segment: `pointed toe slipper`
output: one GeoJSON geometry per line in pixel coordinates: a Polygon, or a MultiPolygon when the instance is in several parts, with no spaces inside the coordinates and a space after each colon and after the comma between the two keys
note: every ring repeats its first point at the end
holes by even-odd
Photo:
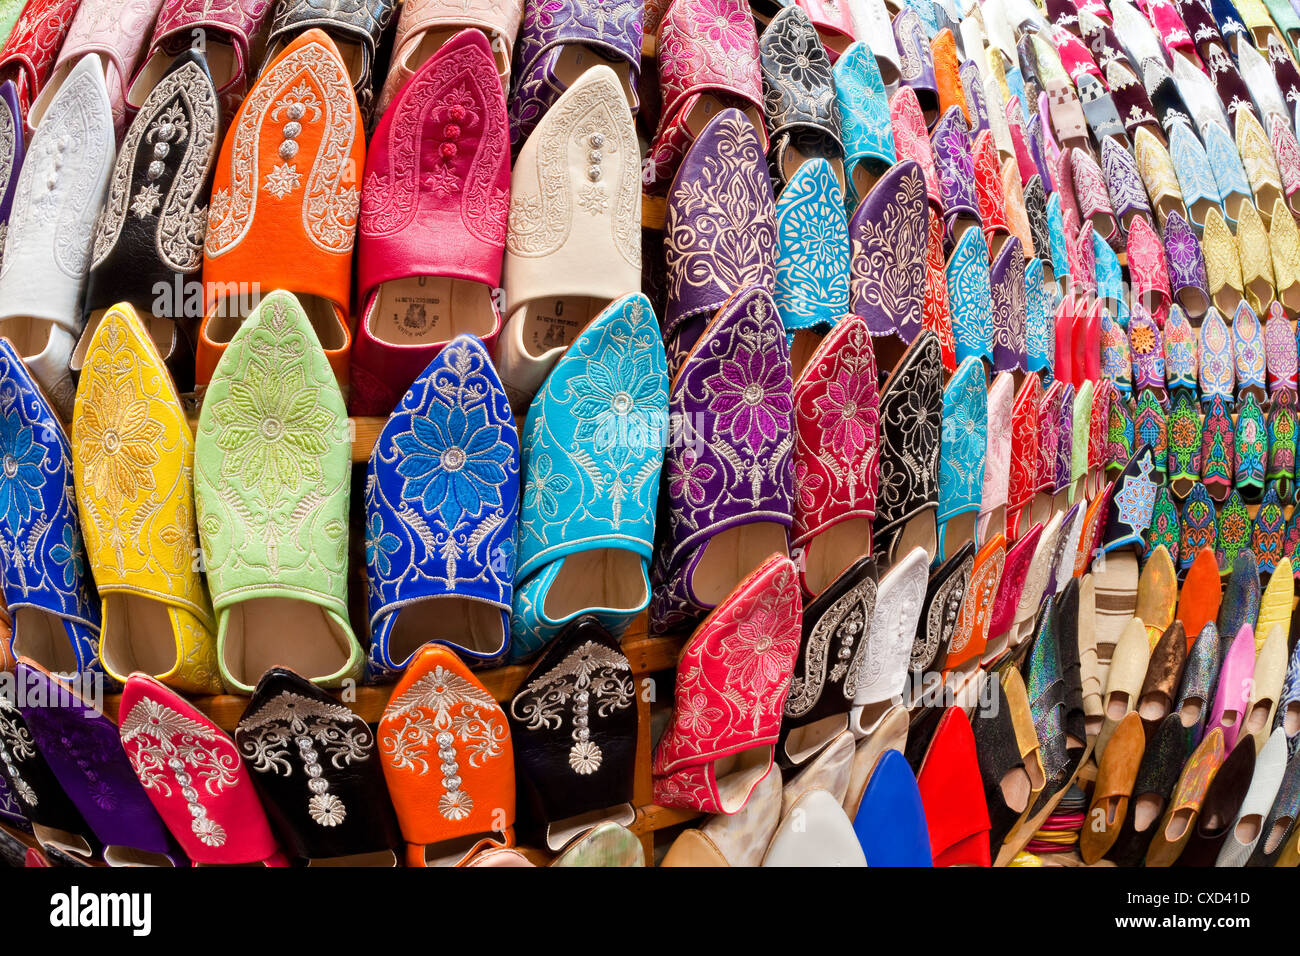
{"type": "Polygon", "coordinates": [[[880,757],[853,821],[854,830],[869,867],[930,867],[933,863],[923,803],[916,779],[902,754],[897,751],[887,751],[880,757]]]}

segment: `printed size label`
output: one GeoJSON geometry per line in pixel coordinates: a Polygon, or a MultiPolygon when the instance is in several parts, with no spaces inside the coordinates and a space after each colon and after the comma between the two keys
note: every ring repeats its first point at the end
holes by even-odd
{"type": "Polygon", "coordinates": [[[580,329],[581,323],[578,319],[566,316],[563,302],[555,302],[551,310],[543,311],[535,311],[529,324],[531,331],[531,351],[540,352],[567,345],[580,329]]]}

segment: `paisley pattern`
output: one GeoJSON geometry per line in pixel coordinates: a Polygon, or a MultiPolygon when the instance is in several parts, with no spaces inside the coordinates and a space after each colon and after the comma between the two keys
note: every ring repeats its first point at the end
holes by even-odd
{"type": "MultiPolygon", "coordinates": [[[[644,567],[652,555],[654,521],[668,420],[668,384],[665,358],[656,318],[646,297],[636,293],[615,301],[579,336],[553,370],[530,407],[523,429],[521,471],[524,483],[519,525],[515,602],[511,622],[513,659],[530,655],[554,637],[565,622],[546,618],[542,603],[564,556],[594,549],[617,547],[638,554],[644,567]]],[[[602,624],[617,636],[640,608],[600,615],[602,624]]]]}
{"type": "MultiPolygon", "coordinates": [[[[790,527],[795,496],[793,398],[788,352],[773,302],[763,289],[752,287],[743,290],[720,312],[685,361],[674,382],[670,399],[671,433],[665,460],[667,506],[654,568],[651,628],[659,633],[698,619],[708,608],[695,597],[691,581],[695,559],[709,538],[727,528],[758,520],[790,527]]],[[[843,499],[865,507],[875,496],[874,363],[869,370],[862,364],[871,353],[851,327],[843,333],[834,331],[835,341],[844,341],[843,365],[835,368],[837,393],[842,404],[836,406],[828,386],[826,403],[812,402],[817,425],[825,429],[821,438],[842,457],[833,471],[822,463],[799,478],[809,506],[806,517],[832,481],[842,489],[843,499]]],[[[805,437],[812,443],[816,432],[809,430],[805,437]]]]}
{"type": "Polygon", "coordinates": [[[946,267],[952,323],[958,363],[972,356],[992,360],[992,298],[988,248],[982,230],[975,228],[966,230],[958,240],[946,267]]]}
{"type": "MultiPolygon", "coordinates": [[[[664,249],[668,283],[663,324],[665,339],[672,339],[681,323],[695,316],[710,317],[733,292],[753,284],[772,292],[775,288],[776,225],[773,194],[761,143],[750,121],[736,109],[721,111],[700,134],[683,161],[668,196],[664,249]]],[[[680,365],[680,354],[670,372],[680,365]]]]}
{"type": "Polygon", "coordinates": [[[910,343],[922,328],[926,281],[926,250],[928,235],[928,211],[922,171],[916,163],[905,160],[893,166],[878,182],[854,214],[849,224],[851,256],[850,289],[850,306],[853,312],[864,319],[872,336],[895,334],[905,343],[910,343]]]}
{"type": "Polygon", "coordinates": [[[849,307],[849,239],[842,192],[829,163],[822,159],[814,159],[802,165],[784,188],[776,204],[777,246],[775,301],[787,332],[831,326],[849,307]]]}
{"type": "Polygon", "coordinates": [[[652,763],[655,801],[661,805],[691,808],[709,812],[735,811],[735,806],[724,807],[711,764],[721,758],[755,748],[767,749],[769,766],[800,642],[802,605],[793,564],[786,558],[773,555],[715,610],[687,643],[679,660],[672,721],[656,747],[652,763]]]}
{"type": "Polygon", "coordinates": [[[557,68],[566,45],[589,45],[607,59],[627,63],[630,90],[637,90],[645,4],[631,0],[549,0],[542,3],[525,3],[522,22],[515,44],[515,68],[511,93],[508,98],[512,147],[517,152],[540,119],[566,89],[566,82],[559,76],[557,68]]]}
{"type": "MultiPolygon", "coordinates": [[[[390,657],[388,640],[401,607],[421,599],[448,596],[478,600],[501,610],[504,638],[514,579],[515,521],[519,500],[520,451],[506,394],[484,346],[474,336],[460,335],[447,346],[405,394],[375,442],[368,465],[365,490],[368,611],[373,633],[369,661],[372,674],[394,674],[407,662],[390,657]]],[[[457,648],[470,656],[496,657],[501,649],[457,648]]]]}
{"type": "Polygon", "coordinates": [[[931,333],[923,331],[909,348],[908,353],[882,388],[880,400],[882,443],[880,458],[880,487],[874,530],[878,548],[882,548],[909,518],[927,509],[937,507],[941,420],[942,416],[942,368],[938,339],[931,333]]]}

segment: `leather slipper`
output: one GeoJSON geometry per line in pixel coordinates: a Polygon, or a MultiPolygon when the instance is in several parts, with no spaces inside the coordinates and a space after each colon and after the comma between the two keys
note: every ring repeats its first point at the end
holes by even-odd
{"type": "Polygon", "coordinates": [[[632,670],[616,639],[592,616],[577,619],[546,647],[507,709],[515,755],[516,773],[535,820],[544,825],[546,847],[555,852],[592,825],[613,822],[628,826],[634,821],[632,785],[638,721],[632,670]]]}
{"type": "Polygon", "coordinates": [[[892,749],[902,753],[906,750],[909,731],[909,716],[906,710],[900,707],[890,710],[872,733],[857,742],[844,807],[849,816],[856,818],[864,792],[882,756],[892,749]]]}
{"type": "Polygon", "coordinates": [[[504,712],[483,686],[450,649],[432,644],[421,649],[397,683],[376,732],[390,797],[405,841],[407,866],[461,865],[483,846],[513,846],[516,792],[512,742],[504,712]]]}
{"type": "Polygon", "coordinates": [[[1268,637],[1258,648],[1241,738],[1252,737],[1257,753],[1262,751],[1274,726],[1274,719],[1282,689],[1287,666],[1287,632],[1273,627],[1268,637]]]}
{"type": "Polygon", "coordinates": [[[621,823],[603,822],[585,833],[564,850],[550,865],[554,867],[645,867],[645,851],[638,836],[621,823]]]}
{"type": "MultiPolygon", "coordinates": [[[[517,662],[534,655],[569,622],[588,612],[595,615],[616,636],[650,604],[649,566],[669,407],[666,361],[654,313],[646,297],[636,292],[613,301],[573,342],[530,407],[523,429],[521,468],[524,485],[520,512],[510,657],[517,662]]],[[[740,401],[741,386],[732,384],[732,397],[740,409],[731,420],[733,427],[760,428],[752,407],[740,401]]],[[[778,356],[770,362],[778,381],[785,375],[778,356]]]]}
{"type": "Polygon", "coordinates": [[[1181,684],[1188,644],[1182,621],[1176,620],[1168,626],[1151,651],[1145,675],[1135,708],[1147,726],[1152,726],[1162,721],[1172,711],[1175,696],[1181,684]]]}
{"type": "MultiPolygon", "coordinates": [[[[1167,867],[1173,865],[1193,835],[1207,793],[1226,756],[1224,747],[1222,731],[1216,728],[1208,734],[1187,760],[1145,856],[1144,865],[1148,867],[1167,867]]],[[[1252,759],[1254,755],[1253,747],[1248,749],[1252,759]]]]}
{"type": "Polygon", "coordinates": [[[1275,799],[1260,828],[1260,835],[1245,866],[1272,866],[1278,863],[1286,847],[1290,845],[1297,817],[1300,813],[1300,759],[1292,754],[1287,761],[1283,777],[1275,799]]]}
{"type": "Polygon", "coordinates": [[[929,836],[923,803],[916,779],[902,754],[897,751],[886,751],[879,759],[854,818],[853,827],[870,867],[928,867],[933,865],[929,836]]]}
{"type": "Polygon", "coordinates": [[[1206,725],[1207,733],[1215,729],[1222,729],[1225,748],[1234,748],[1240,737],[1249,711],[1251,688],[1255,666],[1255,642],[1252,627],[1248,624],[1243,626],[1229,645],[1224,655],[1216,687],[1214,702],[1206,725]]]}
{"type": "Polygon", "coordinates": [[[988,838],[990,823],[985,803],[975,742],[969,720],[959,707],[951,707],[944,711],[922,762],[917,781],[929,834],[931,851],[935,866],[989,866],[991,862],[988,838]]]}
{"type": "Polygon", "coordinates": [[[1122,720],[1137,708],[1149,662],[1150,650],[1148,634],[1141,619],[1134,617],[1117,642],[1108,672],[1104,705],[1104,722],[1098,734],[1095,750],[1099,759],[1103,758],[1108,741],[1122,720]]]}
{"type": "Polygon", "coordinates": [[[1244,740],[1243,745],[1235,747],[1223,761],[1206,791],[1194,827],[1175,864],[1181,867],[1207,867],[1214,866],[1240,812],[1254,776],[1257,759],[1253,743],[1244,740]]]}
{"type": "Polygon", "coordinates": [[[936,560],[943,560],[966,540],[974,540],[985,469],[987,422],[987,389],[983,363],[972,356],[961,363],[945,389],[939,465],[936,560]]]}
{"type": "Polygon", "coordinates": [[[370,456],[365,487],[367,582],[371,639],[367,663],[371,676],[388,677],[399,673],[423,644],[433,638],[476,660],[498,660],[508,647],[519,493],[520,451],[506,392],[480,339],[463,333],[442,350],[413,382],[377,437],[370,456]],[[453,547],[428,547],[431,536],[455,543],[453,547]]]}
{"type": "Polygon", "coordinates": [[[987,703],[977,706],[971,716],[972,728],[990,823],[989,837],[991,854],[999,849],[1007,834],[1029,807],[1033,796],[1033,779],[1022,754],[1009,701],[1002,683],[996,677],[988,676],[993,691],[987,694],[987,703]]]}
{"type": "Polygon", "coordinates": [[[783,787],[781,815],[783,819],[804,795],[814,789],[822,790],[836,798],[838,804],[842,805],[847,797],[855,751],[853,734],[846,729],[835,737],[815,756],[786,781],[783,787]]]}
{"type": "Polygon", "coordinates": [[[1154,647],[1166,629],[1174,621],[1178,589],[1176,570],[1168,551],[1158,546],[1148,558],[1139,577],[1137,602],[1134,613],[1146,626],[1150,645],[1154,647]]]}
{"type": "Polygon", "coordinates": [[[1141,715],[1131,711],[1118,725],[1101,759],[1085,824],[1080,835],[1079,850],[1084,863],[1090,865],[1101,859],[1116,841],[1128,812],[1130,800],[1145,748],[1145,739],[1141,715]]]}
{"type": "Polygon", "coordinates": [[[1277,797],[1283,782],[1287,764],[1287,750],[1285,734],[1280,728],[1272,733],[1257,754],[1254,770],[1248,788],[1214,862],[1215,867],[1240,867],[1245,865],[1266,832],[1262,826],[1277,797]]]}
{"type": "Polygon", "coordinates": [[[743,808],[733,814],[716,814],[706,819],[697,832],[713,847],[729,866],[756,867],[761,865],[764,853],[781,820],[783,799],[783,785],[779,774],[770,773],[757,785],[743,808]]]}
{"type": "Polygon", "coordinates": [[[905,695],[912,649],[927,586],[928,557],[923,549],[915,548],[880,578],[864,659],[858,677],[853,709],[850,714],[850,726],[859,738],[874,733],[891,710],[901,705],[905,695]]]}
{"type": "Polygon", "coordinates": [[[1179,779],[1187,752],[1185,732],[1177,713],[1165,717],[1147,742],[1129,800],[1129,809],[1118,836],[1107,852],[1107,858],[1122,866],[1136,866],[1141,864],[1155,835],[1167,804],[1179,779]]]}
{"type": "Polygon", "coordinates": [[[284,665],[317,684],[333,687],[360,675],[364,656],[349,622],[346,600],[346,533],[350,483],[349,442],[343,396],[306,312],[292,294],[278,290],[265,296],[234,336],[213,373],[196,431],[194,485],[200,537],[217,621],[217,653],[222,682],[234,692],[249,694],[267,668],[284,665]],[[283,528],[269,539],[270,527],[255,535],[255,515],[282,514],[283,528]]]}
{"type": "Polygon", "coordinates": [[[855,836],[852,824],[837,800],[824,790],[812,789],[803,794],[781,822],[768,847],[762,863],[763,867],[866,867],[867,863],[862,849],[855,836]]]}
{"type": "Polygon", "coordinates": [[[715,813],[734,813],[743,807],[757,784],[771,771],[780,718],[798,650],[802,604],[793,563],[783,555],[772,554],[705,618],[685,645],[678,666],[673,721],[656,746],[653,763],[656,803],[715,813]]]}
{"type": "Polygon", "coordinates": [[[1190,647],[1206,623],[1217,621],[1222,595],[1222,588],[1217,562],[1210,547],[1201,547],[1192,560],[1183,582],[1175,617],[1182,622],[1190,647]]]}

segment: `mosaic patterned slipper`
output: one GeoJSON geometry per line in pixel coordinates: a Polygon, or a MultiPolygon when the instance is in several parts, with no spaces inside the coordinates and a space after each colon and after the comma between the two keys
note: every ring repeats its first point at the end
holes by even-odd
{"type": "Polygon", "coordinates": [[[1186,391],[1179,391],[1167,422],[1167,473],[1173,494],[1180,499],[1188,498],[1193,486],[1201,479],[1202,422],[1200,413],[1192,394],[1186,391]]]}
{"type": "Polygon", "coordinates": [[[1244,552],[1249,553],[1251,538],[1251,519],[1239,490],[1234,487],[1220,506],[1218,513],[1218,534],[1216,544],[1216,557],[1219,563],[1221,574],[1226,575],[1232,568],[1238,556],[1244,552]]]}
{"type": "Polygon", "coordinates": [[[1152,521],[1147,533],[1146,549],[1142,560],[1149,565],[1153,553],[1159,548],[1163,547],[1174,565],[1178,563],[1181,532],[1181,524],[1177,505],[1170,493],[1168,485],[1161,485],[1157,493],[1157,498],[1153,508],[1152,521]]]}
{"type": "Polygon", "coordinates": [[[1262,495],[1266,478],[1268,451],[1268,434],[1264,416],[1253,394],[1247,394],[1239,403],[1234,437],[1235,469],[1234,481],[1236,489],[1248,500],[1255,501],[1262,495]]]}
{"type": "Polygon", "coordinates": [[[1292,499],[1295,486],[1294,480],[1297,442],[1300,437],[1300,423],[1297,419],[1295,402],[1291,399],[1283,400],[1276,397],[1268,416],[1268,464],[1265,478],[1276,485],[1279,496],[1286,502],[1292,499]]]}
{"type": "Polygon", "coordinates": [[[1225,500],[1234,481],[1236,466],[1236,444],[1232,420],[1229,416],[1226,405],[1220,397],[1216,396],[1210,401],[1203,423],[1203,433],[1201,449],[1201,475],[1204,485],[1212,498],[1221,502],[1225,500]]]}

